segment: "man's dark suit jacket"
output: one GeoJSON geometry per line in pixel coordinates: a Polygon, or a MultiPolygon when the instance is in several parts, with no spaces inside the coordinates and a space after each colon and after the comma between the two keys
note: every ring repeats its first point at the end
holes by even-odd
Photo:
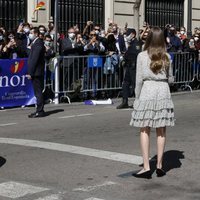
{"type": "Polygon", "coordinates": [[[72,43],[70,39],[68,38],[64,38],[61,42],[60,48],[61,47],[60,51],[60,55],[65,56],[76,55],[80,55],[83,51],[83,46],[81,45],[77,45],[79,44],[75,43],[75,47],[73,49],[72,44],[72,43]]]}
{"type": "Polygon", "coordinates": [[[32,76],[32,77],[37,76],[43,76],[44,74],[45,62],[44,58],[45,54],[45,49],[43,40],[39,38],[32,42],[34,43],[31,46],[30,55],[29,53],[28,62],[28,74],[32,76]]]}

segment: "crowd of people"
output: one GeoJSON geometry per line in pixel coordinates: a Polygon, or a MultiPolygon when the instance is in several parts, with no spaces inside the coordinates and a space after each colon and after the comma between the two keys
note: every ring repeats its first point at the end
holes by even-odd
{"type": "MultiPolygon", "coordinates": [[[[77,26],[70,27],[66,33],[60,33],[58,36],[59,50],[59,54],[64,56],[73,55],[103,54],[109,55],[115,53],[119,55],[124,55],[132,39],[127,24],[122,28],[118,27],[118,25],[110,20],[109,21],[109,28],[105,31],[100,25],[95,25],[92,21],[88,21],[82,33],[77,26]]],[[[0,29],[0,59],[24,58],[28,56],[29,51],[32,39],[31,37],[30,30],[33,27],[28,23],[23,23],[15,30],[6,30],[6,28],[1,26],[0,29]]],[[[173,25],[167,24],[165,28],[165,34],[168,53],[169,52],[185,51],[187,52],[200,50],[200,28],[196,27],[192,35],[187,35],[187,31],[185,27],[178,28],[173,25]]],[[[55,32],[53,23],[49,22],[48,28],[42,25],[38,26],[40,34],[40,38],[44,39],[45,46],[48,52],[49,49],[53,50],[53,41],[55,32]]],[[[151,27],[145,22],[143,26],[139,31],[141,45],[144,44],[146,38],[151,27]]]]}
{"type": "MultiPolygon", "coordinates": [[[[129,28],[127,23],[121,28],[110,19],[108,22],[108,29],[104,30],[101,26],[96,24],[92,21],[88,21],[82,33],[77,25],[69,28],[66,33],[58,33],[57,49],[56,50],[53,44],[55,34],[54,25],[51,21],[47,27],[41,25],[36,28],[39,30],[39,37],[44,41],[45,51],[45,61],[47,63],[58,54],[61,56],[71,56],[94,55],[108,56],[113,59],[108,60],[104,60],[103,70],[104,74],[113,74],[123,61],[124,61],[126,69],[132,66],[135,70],[135,65],[132,64],[136,61],[136,56],[142,49],[151,27],[148,23],[144,23],[142,28],[136,33],[135,29],[129,28]],[[135,44],[135,42],[138,34],[139,38],[135,44]]],[[[32,43],[34,39],[31,33],[32,25],[28,23],[21,23],[16,30],[9,31],[4,27],[0,26],[0,59],[6,59],[25,58],[29,55],[32,43]]],[[[197,58],[199,57],[200,45],[200,28],[195,28],[194,32],[189,36],[185,27],[178,28],[173,25],[167,24],[164,29],[166,44],[168,52],[194,52],[197,58]]],[[[129,96],[134,95],[134,83],[132,83],[133,92],[129,96]]],[[[73,71],[69,73],[73,77],[73,71]]],[[[78,80],[81,77],[77,77],[78,80]]]]}

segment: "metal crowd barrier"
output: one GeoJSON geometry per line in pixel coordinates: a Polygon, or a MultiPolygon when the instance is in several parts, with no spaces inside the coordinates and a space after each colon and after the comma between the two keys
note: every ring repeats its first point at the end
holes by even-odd
{"type": "Polygon", "coordinates": [[[172,62],[174,80],[174,84],[176,84],[180,86],[180,89],[185,89],[189,88],[191,92],[192,90],[191,84],[194,80],[195,76],[197,76],[199,72],[196,68],[196,62],[197,62],[195,54],[190,52],[176,52],[174,53],[170,53],[172,62]]]}
{"type": "Polygon", "coordinates": [[[58,103],[59,94],[61,94],[68,99],[69,103],[70,103],[69,93],[80,92],[84,95],[87,95],[88,92],[91,92],[94,97],[98,91],[102,91],[119,90],[122,88],[123,74],[123,69],[119,67],[120,63],[118,56],[100,56],[92,55],[90,56],[71,56],[57,57],[56,62],[54,59],[55,71],[55,79],[53,80],[55,84],[52,84],[53,88],[52,89],[56,95],[57,103],[58,103]],[[112,65],[110,64],[112,61],[112,65]]]}
{"type": "MultiPolygon", "coordinates": [[[[70,104],[70,94],[78,92],[86,95],[89,91],[95,96],[98,91],[119,91],[122,89],[122,85],[124,76],[124,69],[121,65],[119,60],[112,60],[113,65],[111,66],[109,62],[111,58],[110,56],[70,56],[58,57],[53,60],[54,72],[54,77],[51,84],[52,90],[55,94],[55,102],[57,105],[62,97],[67,98],[70,104]]],[[[172,62],[174,80],[173,84],[178,86],[182,90],[188,89],[192,92],[192,84],[195,80],[195,77],[199,78],[199,68],[197,65],[198,60],[194,53],[186,52],[178,52],[174,53],[170,53],[172,62]]]]}

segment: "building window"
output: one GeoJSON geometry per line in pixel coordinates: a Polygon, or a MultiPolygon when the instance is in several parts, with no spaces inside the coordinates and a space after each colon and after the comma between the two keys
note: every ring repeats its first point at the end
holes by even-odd
{"type": "Polygon", "coordinates": [[[145,5],[145,19],[150,25],[155,26],[159,26],[163,28],[164,28],[166,24],[172,24],[176,26],[176,27],[180,27],[183,26],[184,22],[184,0],[157,0],[159,1],[151,0],[146,0],[145,5]]]}
{"type": "Polygon", "coordinates": [[[22,21],[26,22],[26,15],[27,9],[26,0],[0,0],[0,25],[5,27],[8,30],[12,30],[19,26],[19,23],[22,21]]]}
{"type": "MultiPolygon", "coordinates": [[[[59,20],[59,31],[63,33],[65,33],[67,29],[75,25],[78,25],[81,31],[85,26],[87,21],[92,21],[96,24],[99,25],[103,25],[104,23],[104,0],[59,0],[58,6],[59,20]]],[[[52,4],[51,8],[51,15],[54,16],[54,0],[51,1],[52,4]]]]}

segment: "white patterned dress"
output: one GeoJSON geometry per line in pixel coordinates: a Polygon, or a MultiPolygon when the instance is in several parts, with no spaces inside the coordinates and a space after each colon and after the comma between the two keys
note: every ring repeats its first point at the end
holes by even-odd
{"type": "Polygon", "coordinates": [[[137,61],[136,84],[135,93],[136,97],[134,103],[134,111],[133,109],[130,125],[137,127],[151,127],[156,128],[168,126],[174,126],[174,105],[172,101],[169,87],[168,80],[172,80],[172,71],[170,66],[168,73],[163,69],[157,74],[155,74],[151,71],[150,66],[151,61],[147,52],[148,51],[142,51],[138,56],[137,61]]]}

